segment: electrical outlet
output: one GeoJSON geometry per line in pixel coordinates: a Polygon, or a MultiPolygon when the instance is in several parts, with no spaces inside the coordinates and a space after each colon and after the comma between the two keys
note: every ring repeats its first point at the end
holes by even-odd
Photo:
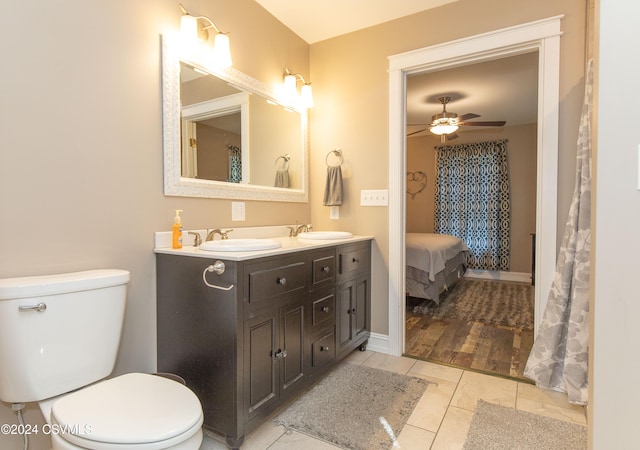
{"type": "Polygon", "coordinates": [[[335,220],[339,219],[339,206],[331,206],[330,209],[330,219],[335,220]]]}
{"type": "Polygon", "coordinates": [[[245,221],[245,202],[233,202],[231,203],[232,213],[232,221],[245,221]]]}
{"type": "Polygon", "coordinates": [[[361,199],[360,206],[388,206],[388,190],[361,190],[361,199]]]}

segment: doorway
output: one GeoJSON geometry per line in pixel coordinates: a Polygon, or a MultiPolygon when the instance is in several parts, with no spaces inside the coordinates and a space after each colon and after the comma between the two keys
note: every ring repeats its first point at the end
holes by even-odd
{"type": "Polygon", "coordinates": [[[389,324],[388,353],[398,355],[404,353],[405,337],[405,224],[406,122],[404,105],[406,89],[406,78],[408,74],[440,70],[535,51],[539,54],[536,215],[536,251],[537,265],[540,269],[535,271],[535,282],[536,288],[534,329],[538,328],[545,300],[541,292],[548,292],[552,282],[556,258],[557,200],[558,110],[560,16],[550,18],[414,51],[390,57],[389,74],[390,101],[389,184],[389,197],[403,201],[389,202],[389,324]]]}
{"type": "MultiPolygon", "coordinates": [[[[531,284],[532,258],[532,234],[535,230],[538,79],[538,51],[441,70],[413,73],[406,76],[406,105],[407,139],[405,150],[407,173],[407,193],[405,208],[405,222],[408,245],[427,244],[433,253],[430,260],[424,253],[425,264],[432,267],[433,262],[455,256],[439,247],[435,242],[436,216],[436,186],[439,176],[436,161],[437,148],[444,146],[466,153],[471,147],[478,149],[481,142],[504,142],[509,181],[508,223],[508,247],[507,259],[501,257],[502,271],[480,270],[468,263],[464,280],[454,284],[449,276],[445,287],[436,288],[425,274],[417,279],[415,252],[411,253],[412,267],[407,269],[406,325],[404,356],[520,379],[533,342],[534,288],[531,284]],[[465,120],[458,130],[442,139],[428,130],[431,116],[442,111],[441,98],[448,98],[447,112],[465,120]],[[419,185],[414,181],[416,172],[425,174],[423,182],[419,185]],[[436,296],[430,292],[445,289],[436,296]]],[[[476,240],[474,233],[464,239],[470,248],[476,240]]]]}

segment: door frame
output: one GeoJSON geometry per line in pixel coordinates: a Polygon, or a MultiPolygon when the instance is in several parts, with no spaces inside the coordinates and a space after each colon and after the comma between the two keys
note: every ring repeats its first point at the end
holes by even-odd
{"type": "Polygon", "coordinates": [[[389,57],[389,198],[394,200],[389,202],[389,296],[388,300],[389,330],[388,353],[398,356],[404,354],[405,340],[405,295],[406,151],[406,75],[445,69],[537,51],[539,59],[538,72],[537,184],[536,189],[536,253],[534,329],[537,331],[555,271],[557,248],[557,208],[559,87],[561,20],[564,16],[560,15],[395,55],[389,57]]]}

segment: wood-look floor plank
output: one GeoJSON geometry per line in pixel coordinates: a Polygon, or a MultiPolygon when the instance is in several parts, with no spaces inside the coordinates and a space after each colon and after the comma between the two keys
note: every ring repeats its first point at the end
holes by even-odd
{"type": "Polygon", "coordinates": [[[407,310],[406,333],[407,338],[405,356],[457,366],[463,368],[486,372],[531,382],[522,375],[533,343],[533,330],[483,324],[479,322],[450,319],[435,318],[425,315],[415,315],[411,310],[407,310]]]}

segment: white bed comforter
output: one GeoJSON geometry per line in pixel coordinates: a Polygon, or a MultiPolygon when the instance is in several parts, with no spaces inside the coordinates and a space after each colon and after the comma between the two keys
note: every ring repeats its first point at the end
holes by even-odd
{"type": "Polygon", "coordinates": [[[435,275],[445,269],[445,263],[450,259],[456,256],[460,252],[469,250],[465,243],[459,238],[450,235],[429,233],[406,233],[406,265],[410,266],[428,273],[430,282],[435,280],[435,275]]]}

